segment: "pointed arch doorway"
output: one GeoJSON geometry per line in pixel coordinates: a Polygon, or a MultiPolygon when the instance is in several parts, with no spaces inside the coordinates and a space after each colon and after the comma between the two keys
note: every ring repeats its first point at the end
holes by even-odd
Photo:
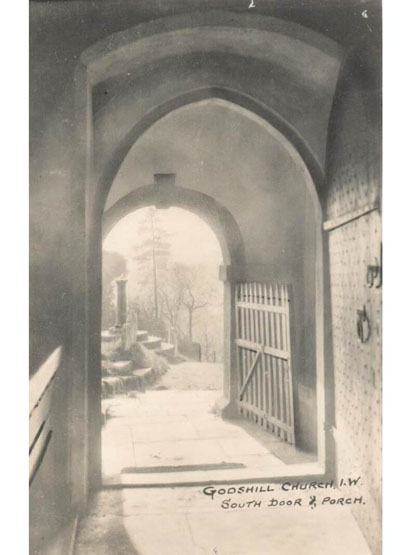
{"type": "MultiPolygon", "coordinates": [[[[99,331],[100,299],[97,295],[100,279],[101,219],[109,190],[124,158],[138,137],[164,116],[184,106],[206,99],[220,99],[249,114],[279,139],[292,153],[302,169],[310,193],[311,209],[315,219],[315,230],[312,235],[315,247],[316,275],[312,285],[315,297],[312,337],[316,339],[316,375],[312,378],[316,388],[316,423],[318,463],[313,469],[289,469],[289,475],[323,474],[327,460],[325,416],[331,408],[329,395],[325,399],[326,361],[330,347],[324,339],[330,326],[327,317],[327,282],[325,251],[322,235],[322,216],[319,195],[323,191],[322,156],[318,129],[314,139],[302,125],[303,119],[296,121],[297,110],[290,112],[292,101],[282,103],[283,98],[300,100],[283,89],[271,95],[265,88],[271,67],[249,83],[243,82],[247,65],[243,59],[250,60],[252,49],[229,53],[241,59],[235,59],[237,72],[222,73],[214,58],[223,45],[215,41],[206,45],[213,62],[195,71],[195,66],[182,63],[182,54],[166,48],[169,42],[157,41],[157,55],[152,62],[156,77],[159,70],[167,76],[163,58],[169,57],[170,83],[169,90],[155,89],[155,95],[148,92],[156,84],[149,78],[136,82],[150,86],[144,98],[139,98],[141,92],[129,99],[124,93],[104,106],[92,103],[100,91],[130,67],[140,70],[146,60],[141,57],[148,36],[128,30],[117,37],[116,54],[109,53],[108,40],[84,52],[76,77],[76,97],[78,109],[80,160],[79,168],[80,198],[85,194],[86,222],[86,292],[86,319],[85,366],[74,378],[74,394],[79,414],[84,414],[89,426],[73,440],[77,447],[72,467],[73,481],[80,485],[74,497],[83,498],[88,488],[100,486],[100,448],[99,431],[101,427],[99,391],[100,387],[100,344],[99,331]],[[131,60],[125,57],[125,45],[130,45],[131,60]],[[79,456],[86,463],[87,473],[78,464],[79,456]],[[134,111],[134,125],[126,101],[134,111]]],[[[310,36],[301,28],[286,29],[284,22],[278,22],[266,31],[268,17],[252,20],[258,36],[268,44],[267,55],[259,54],[263,61],[269,58],[270,43],[292,42],[292,36],[300,32],[296,45],[306,50],[331,78],[331,84],[326,90],[318,90],[315,71],[302,81],[305,85],[305,107],[310,105],[311,94],[325,111],[329,108],[342,53],[337,45],[314,34],[310,36]]],[[[238,27],[246,25],[237,14],[216,13],[212,15],[220,29],[228,18],[233,24],[226,29],[229,35],[238,35],[249,47],[254,35],[240,33],[238,27]]],[[[246,279],[266,279],[280,269],[275,265],[256,273],[248,259],[244,268],[246,279]]],[[[173,18],[179,34],[187,32],[187,26],[197,27],[202,24],[194,18],[173,18]]],[[[165,22],[160,22],[146,30],[153,39],[166,32],[165,22]]],[[[286,64],[294,65],[294,76],[299,70],[295,60],[278,57],[274,66],[286,70],[286,64]]],[[[231,281],[239,269],[231,266],[223,271],[231,281]]],[[[197,29],[197,45],[202,34],[212,33],[210,26],[197,29]]],[[[123,82],[123,92],[128,92],[123,82]]],[[[289,81],[279,80],[283,85],[289,81]]]]}
{"type": "MultiPolygon", "coordinates": [[[[259,364],[254,345],[240,344],[243,337],[239,339],[245,318],[242,313],[247,309],[247,322],[252,328],[252,341],[260,340],[262,323],[264,324],[263,337],[267,326],[283,326],[286,322],[283,316],[284,307],[261,307],[267,318],[254,313],[252,309],[258,310],[261,303],[268,303],[261,294],[270,284],[256,284],[245,286],[247,268],[242,237],[234,218],[226,209],[207,195],[176,185],[174,174],[155,174],[153,184],[139,187],[118,200],[103,216],[103,238],[107,235],[122,218],[138,209],[149,206],[163,209],[178,206],[201,216],[215,233],[221,247],[223,261],[228,263],[221,266],[220,276],[224,283],[224,396],[216,402],[217,416],[238,419],[224,424],[206,413],[202,427],[209,437],[195,437],[195,422],[188,419],[183,430],[173,430],[165,444],[149,439],[151,449],[161,449],[153,454],[155,465],[149,464],[149,445],[137,443],[129,448],[135,460],[144,464],[122,464],[118,475],[107,478],[104,464],[104,484],[144,485],[149,484],[203,483],[211,473],[218,479],[233,480],[272,475],[278,471],[281,463],[276,453],[276,435],[283,442],[294,443],[293,412],[293,394],[285,383],[292,376],[286,375],[282,364],[273,363],[273,357],[279,349],[271,347],[287,348],[284,329],[267,330],[271,340],[259,364]],[[288,413],[286,423],[282,417],[278,427],[277,413],[272,407],[273,402],[279,411],[288,413]],[[163,457],[166,448],[177,454],[163,457]],[[141,446],[147,455],[143,459],[138,452],[141,446]],[[281,337],[285,343],[280,346],[276,342],[276,337],[281,337]],[[245,361],[246,355],[251,355],[251,364],[245,361]],[[186,447],[188,456],[180,453],[186,447]],[[247,300],[255,304],[248,308],[247,300]],[[283,389],[278,392],[279,380],[283,389]],[[216,437],[210,437],[214,428],[216,437]],[[199,453],[197,458],[189,453],[199,453]],[[245,290],[248,294],[247,299],[243,296],[245,290]],[[251,407],[245,402],[251,399],[251,407]],[[247,389],[247,400],[243,398],[247,389]],[[259,435],[259,427],[264,433],[259,435]],[[235,455],[233,445],[238,450],[235,455]]],[[[143,416],[134,423],[135,430],[147,427],[143,416]]],[[[198,410],[203,412],[206,408],[202,399],[198,410]]],[[[129,432],[132,437],[143,437],[135,431],[129,432]]],[[[276,296],[276,304],[280,304],[280,291],[276,296]]],[[[170,417],[184,417],[183,411],[170,417]]],[[[274,291],[269,299],[273,305],[275,296],[274,291]]],[[[108,451],[105,443],[104,452],[108,451]]]]}
{"type": "MultiPolygon", "coordinates": [[[[245,406],[241,409],[244,394],[253,397],[251,390],[255,381],[250,378],[264,371],[255,366],[259,356],[244,366],[242,362],[237,360],[236,340],[238,340],[236,326],[236,286],[249,282],[260,283],[267,287],[281,271],[277,266],[259,265],[247,263],[242,235],[234,217],[228,209],[213,198],[200,191],[177,185],[172,174],[155,174],[154,183],[140,186],[113,202],[103,215],[103,237],[107,234],[119,219],[133,210],[145,206],[154,206],[165,209],[171,206],[179,206],[197,214],[208,223],[215,233],[221,246],[225,264],[220,268],[220,278],[224,283],[224,323],[225,335],[224,350],[225,354],[224,395],[220,408],[222,416],[226,418],[234,418],[242,415],[256,422],[258,426],[277,431],[283,441],[294,443],[294,416],[293,409],[295,398],[289,388],[291,399],[284,399],[286,411],[291,416],[285,423],[288,427],[279,430],[277,419],[268,421],[263,408],[252,404],[250,410],[245,406]],[[246,393],[246,378],[252,381],[246,393]],[[258,408],[263,412],[259,415],[258,408]]],[[[293,464],[296,458],[285,469],[285,475],[293,472],[302,473],[302,464],[293,464]]],[[[317,268],[321,271],[319,258],[320,244],[320,236],[317,232],[316,258],[317,268]]],[[[280,469],[264,467],[264,472],[269,476],[278,476],[280,469]]],[[[256,346],[252,345],[248,350],[255,353],[263,347],[258,341],[256,346]]],[[[224,479],[234,479],[232,475],[236,476],[235,472],[229,472],[224,479]]],[[[313,461],[315,457],[308,457],[300,462],[313,461]]],[[[284,374],[284,370],[276,370],[275,382],[279,379],[277,375],[279,371],[284,374]]],[[[318,297],[315,306],[319,313],[320,307],[318,297]]],[[[257,470],[251,472],[251,476],[259,474],[257,470]]],[[[240,479],[244,479],[244,475],[240,474],[240,479]]],[[[262,396],[267,399],[268,393],[262,396]]],[[[281,296],[277,293],[276,300],[281,296]]],[[[271,349],[272,345],[265,346],[271,349]]]]}

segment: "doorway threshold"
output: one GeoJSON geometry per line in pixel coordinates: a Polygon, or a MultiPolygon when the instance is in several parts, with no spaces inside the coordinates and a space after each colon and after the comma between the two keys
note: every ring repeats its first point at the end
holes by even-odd
{"type": "Polygon", "coordinates": [[[222,462],[221,463],[207,464],[188,464],[171,466],[171,465],[164,466],[142,467],[129,467],[121,469],[121,474],[143,474],[160,473],[183,472],[196,471],[200,470],[203,471],[216,470],[235,469],[246,468],[246,465],[242,463],[222,462]]]}
{"type": "Polygon", "coordinates": [[[159,471],[155,472],[126,472],[114,477],[113,480],[105,480],[101,489],[143,488],[156,487],[179,487],[204,486],[208,484],[279,483],[296,479],[296,481],[312,481],[324,479],[325,473],[324,466],[317,462],[302,464],[294,464],[288,467],[256,469],[254,473],[252,468],[213,469],[203,470],[159,471]]]}

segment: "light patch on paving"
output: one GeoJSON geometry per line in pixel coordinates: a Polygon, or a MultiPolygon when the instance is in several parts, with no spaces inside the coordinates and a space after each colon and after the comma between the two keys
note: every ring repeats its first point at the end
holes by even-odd
{"type": "Polygon", "coordinates": [[[204,481],[235,480],[309,474],[319,474],[322,470],[316,466],[315,457],[302,453],[251,421],[245,419],[223,420],[213,408],[222,395],[221,386],[223,375],[222,364],[185,362],[173,365],[147,392],[134,392],[129,395],[102,400],[109,417],[102,431],[102,464],[104,484],[111,485],[117,484],[132,485],[200,483],[204,481]],[[185,466],[194,464],[200,468],[177,472],[173,469],[149,473],[139,472],[144,468],[185,466]],[[241,468],[224,468],[224,463],[238,464],[241,468]],[[134,467],[136,472],[121,472],[125,467],[134,467]],[[218,466],[214,469],[203,468],[207,464],[218,466]]]}
{"type": "Polygon", "coordinates": [[[105,483],[137,483],[144,480],[146,484],[176,481],[219,478],[223,476],[250,477],[251,468],[257,475],[266,476],[273,475],[274,469],[283,467],[284,463],[235,421],[226,421],[213,412],[214,405],[219,396],[219,391],[203,390],[153,390],[131,397],[119,397],[106,402],[110,417],[103,429],[102,437],[103,453],[103,474],[105,483]],[[127,476],[121,472],[124,467],[143,467],[216,464],[223,463],[242,463],[249,469],[242,473],[236,470],[201,472],[187,472],[175,477],[175,473],[158,474],[135,477],[131,473],[127,476]]]}
{"type": "MultiPolygon", "coordinates": [[[[371,555],[363,536],[347,506],[322,506],[312,509],[306,504],[300,507],[268,507],[266,502],[271,493],[256,494],[256,498],[264,501],[261,508],[228,510],[222,509],[219,501],[203,494],[202,488],[189,487],[182,488],[143,489],[99,492],[91,502],[88,516],[80,522],[75,555],[207,555],[215,553],[223,555],[371,555]]],[[[253,498],[253,494],[244,494],[238,498],[242,502],[253,498]]]]}

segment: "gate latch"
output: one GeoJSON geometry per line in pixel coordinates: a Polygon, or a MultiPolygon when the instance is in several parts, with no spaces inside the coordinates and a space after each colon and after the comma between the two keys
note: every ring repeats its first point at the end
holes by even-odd
{"type": "Polygon", "coordinates": [[[363,309],[357,309],[357,333],[360,343],[366,343],[370,337],[371,333],[370,322],[366,311],[366,307],[367,306],[363,305],[363,309]]]}
{"type": "Polygon", "coordinates": [[[324,421],[323,426],[324,431],[327,432],[332,433],[334,432],[334,428],[333,424],[326,421],[324,421]]]}

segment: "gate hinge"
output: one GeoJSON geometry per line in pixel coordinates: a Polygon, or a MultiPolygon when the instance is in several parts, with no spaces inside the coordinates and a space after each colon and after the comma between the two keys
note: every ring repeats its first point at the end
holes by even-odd
{"type": "Polygon", "coordinates": [[[332,423],[328,423],[326,420],[323,424],[323,428],[325,432],[333,433],[334,431],[334,427],[332,423]]]}

